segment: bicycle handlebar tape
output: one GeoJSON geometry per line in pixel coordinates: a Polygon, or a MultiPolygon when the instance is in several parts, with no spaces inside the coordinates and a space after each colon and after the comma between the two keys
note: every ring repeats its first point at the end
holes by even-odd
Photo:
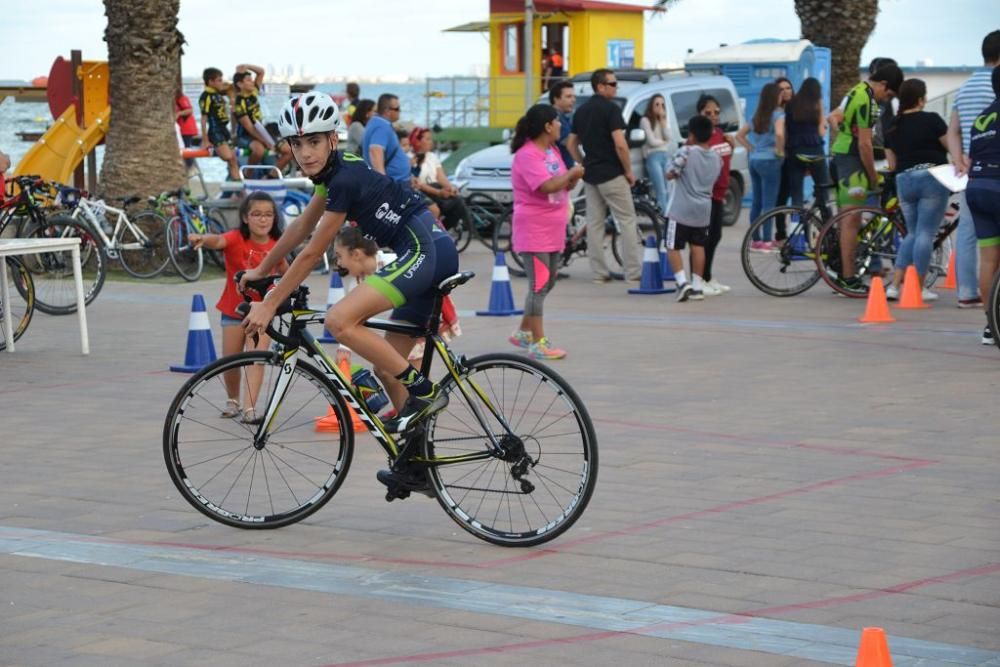
{"type": "Polygon", "coordinates": [[[645,243],[640,284],[639,288],[627,290],[629,294],[637,294],[648,295],[669,293],[675,290],[663,287],[663,276],[661,270],[661,262],[654,235],[649,235],[645,243]]]}
{"type": "Polygon", "coordinates": [[[217,359],[204,299],[201,294],[195,294],[192,303],[192,310],[190,316],[184,365],[172,365],[168,368],[173,372],[194,373],[217,359]]]}
{"type": "MultiPolygon", "coordinates": [[[[343,298],[345,294],[343,283],[340,274],[335,270],[330,270],[330,282],[328,291],[327,306],[327,311],[343,298]]],[[[316,340],[321,343],[338,343],[332,334],[324,327],[322,336],[316,340]]]]}
{"type": "Polygon", "coordinates": [[[515,308],[509,273],[506,263],[505,256],[502,251],[496,252],[488,309],[476,311],[476,316],[509,316],[523,314],[523,310],[515,308]]]}

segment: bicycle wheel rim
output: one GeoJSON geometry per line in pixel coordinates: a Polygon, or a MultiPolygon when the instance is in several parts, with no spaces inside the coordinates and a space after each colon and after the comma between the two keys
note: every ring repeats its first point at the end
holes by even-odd
{"type": "Polygon", "coordinates": [[[170,260],[178,274],[187,281],[192,282],[199,278],[203,268],[203,256],[200,249],[195,249],[188,241],[187,223],[181,217],[173,217],[168,224],[167,237],[170,260]]]}
{"type": "MultiPolygon", "coordinates": [[[[77,309],[77,296],[71,250],[30,254],[24,256],[23,263],[32,275],[35,289],[35,307],[42,312],[53,315],[73,314],[77,309]]],[[[105,255],[92,234],[82,225],[75,220],[64,216],[54,216],[43,225],[31,227],[26,234],[26,238],[46,239],[57,238],[80,238],[80,260],[85,304],[90,304],[101,290],[107,271],[105,255]]]]}
{"type": "Polygon", "coordinates": [[[743,240],[741,248],[741,262],[747,278],[757,289],[771,296],[786,297],[800,294],[814,285],[820,278],[813,249],[820,222],[818,216],[811,216],[809,210],[792,207],[768,210],[751,224],[743,240]],[[791,224],[787,239],[782,247],[769,252],[757,252],[751,245],[755,234],[763,238],[764,231],[769,225],[773,229],[785,216],[791,224]],[[797,216],[797,221],[791,216],[797,216]]]}
{"type": "Polygon", "coordinates": [[[129,220],[139,231],[144,238],[140,238],[128,226],[124,226],[119,239],[119,259],[124,269],[133,276],[139,278],[151,278],[162,272],[170,260],[166,236],[166,220],[154,212],[146,211],[129,220]]]}
{"type": "MultiPolygon", "coordinates": [[[[13,342],[19,340],[29,325],[32,318],[34,307],[34,287],[31,276],[21,261],[8,256],[0,269],[6,272],[8,281],[10,299],[9,303],[3,301],[0,294],[0,323],[9,308],[14,328],[12,334],[13,342]]],[[[7,342],[5,328],[0,324],[0,351],[6,350],[7,342]]]]}
{"type": "Polygon", "coordinates": [[[339,424],[351,424],[341,401],[318,371],[301,362],[295,367],[279,411],[269,427],[267,443],[260,450],[254,446],[255,425],[243,423],[242,417],[226,418],[220,416],[227,405],[226,372],[235,372],[239,378],[241,407],[254,407],[263,413],[285,364],[280,356],[266,352],[248,352],[227,357],[212,364],[190,379],[176,396],[166,418],[163,436],[164,457],[171,479],[186,500],[205,515],[224,524],[242,528],[275,528],[299,521],[321,508],[336,492],[348,471],[353,450],[353,430],[339,428],[339,424]],[[262,378],[257,400],[253,402],[249,369],[260,369],[262,378]],[[329,419],[329,412],[338,418],[336,423],[329,419]]]}
{"type": "MultiPolygon", "coordinates": [[[[530,546],[549,541],[566,531],[580,516],[588,504],[597,479],[597,442],[590,419],[581,400],[563,379],[542,364],[514,355],[490,354],[467,361],[465,378],[475,381],[512,426],[530,460],[525,479],[535,487],[527,493],[511,473],[515,462],[491,457],[463,463],[431,465],[427,474],[442,507],[463,529],[485,541],[504,546],[530,546]]],[[[485,453],[488,439],[450,375],[441,385],[451,398],[448,407],[428,419],[424,450],[427,459],[485,453]]],[[[487,410],[487,420],[494,432],[504,432],[497,421],[487,410]]],[[[517,443],[507,445],[517,454],[517,443]]]]}

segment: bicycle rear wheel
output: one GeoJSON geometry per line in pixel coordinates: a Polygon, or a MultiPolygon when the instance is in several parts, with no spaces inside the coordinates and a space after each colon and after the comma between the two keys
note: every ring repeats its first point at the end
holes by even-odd
{"type": "MultiPolygon", "coordinates": [[[[450,375],[440,385],[451,396],[447,408],[427,419],[423,453],[426,460],[441,459],[440,463],[429,465],[427,475],[442,507],[457,524],[480,539],[503,546],[530,546],[546,542],[566,531],[583,513],[593,492],[598,472],[597,440],[586,407],[569,384],[551,369],[533,360],[509,354],[488,354],[466,361],[462,384],[472,393],[475,385],[515,433],[501,438],[507,453],[502,459],[489,454],[487,436],[450,375]],[[456,457],[468,458],[463,462],[448,462],[456,457]]],[[[473,392],[473,398],[494,433],[502,434],[506,432],[481,398],[473,392]]]]}
{"type": "Polygon", "coordinates": [[[143,211],[130,221],[134,228],[124,225],[117,239],[119,259],[126,272],[137,278],[151,278],[162,272],[170,260],[166,236],[167,221],[154,211],[143,211]]]}
{"type": "Polygon", "coordinates": [[[170,260],[178,274],[187,281],[192,282],[198,280],[203,270],[204,264],[204,256],[201,248],[194,248],[188,240],[188,226],[185,220],[179,216],[176,216],[169,221],[167,231],[167,242],[170,260]]]}
{"type": "Polygon", "coordinates": [[[5,313],[9,310],[13,324],[12,338],[14,342],[20,339],[31,321],[35,304],[34,299],[35,290],[31,275],[20,260],[14,257],[7,257],[0,270],[5,270],[9,288],[10,302],[5,302],[0,293],[0,351],[5,350],[8,344],[5,331],[2,323],[5,313]]]}
{"type": "Polygon", "coordinates": [[[504,215],[495,221],[493,229],[493,249],[494,253],[502,251],[505,255],[505,260],[509,269],[517,272],[523,276],[523,258],[516,252],[512,249],[512,212],[508,215],[504,215]]]}
{"type": "MultiPolygon", "coordinates": [[[[209,211],[204,218],[207,233],[221,235],[228,231],[228,227],[224,221],[219,219],[218,214],[209,211]]],[[[211,263],[221,270],[225,270],[225,265],[223,251],[217,250],[203,250],[204,254],[211,263]]]]}
{"type": "Polygon", "coordinates": [[[815,260],[814,243],[823,223],[817,211],[795,207],[780,207],[765,212],[752,222],[742,241],[741,252],[742,266],[747,277],[753,285],[766,294],[777,297],[793,296],[808,290],[820,279],[815,260]],[[753,250],[751,244],[755,235],[765,239],[763,230],[769,226],[773,229],[777,222],[787,217],[791,222],[788,237],[782,247],[768,251],[753,250]]]}
{"type": "MultiPolygon", "coordinates": [[[[658,252],[662,248],[663,234],[663,226],[660,215],[653,205],[643,201],[635,203],[636,218],[637,220],[636,227],[639,244],[638,256],[642,258],[646,241],[649,236],[653,235],[658,252]]],[[[619,232],[618,226],[609,218],[607,226],[608,232],[611,236],[611,248],[614,259],[618,266],[624,268],[624,246],[622,241],[625,236],[619,232]]]]}
{"type": "Polygon", "coordinates": [[[268,352],[246,352],[219,359],[192,377],[177,394],[167,414],[163,434],[163,452],[169,475],[182,496],[199,511],[218,522],[235,527],[259,529],[276,528],[299,521],[321,508],[337,491],[349,469],[353,450],[353,429],[342,399],[315,367],[299,362],[295,367],[278,412],[259,438],[257,425],[244,423],[241,417],[225,418],[221,416],[228,403],[227,377],[239,387],[240,406],[254,408],[262,417],[284,368],[282,356],[268,352]]]}
{"type": "Polygon", "coordinates": [[[1000,336],[998,336],[998,328],[1000,328],[1000,272],[998,272],[992,283],[988,294],[983,296],[986,298],[986,313],[988,323],[993,334],[993,338],[996,345],[1000,348],[1000,336]]]}
{"type": "MultiPolygon", "coordinates": [[[[77,297],[71,250],[31,254],[24,257],[24,264],[33,277],[35,289],[35,308],[44,313],[54,315],[73,314],[77,309],[77,297]]],[[[98,295],[106,278],[107,264],[104,252],[86,226],[67,216],[58,215],[48,219],[44,225],[34,225],[27,230],[24,237],[37,239],[80,238],[80,260],[83,280],[85,304],[89,305],[98,295]]]]}
{"type": "Polygon", "coordinates": [[[870,281],[874,276],[885,277],[892,270],[899,243],[906,233],[905,228],[896,217],[881,209],[864,207],[844,210],[832,218],[823,226],[816,241],[816,265],[823,280],[838,293],[852,298],[863,298],[867,296],[870,281]],[[860,281],[854,285],[846,284],[842,278],[844,273],[840,236],[842,224],[853,214],[860,216],[859,230],[856,236],[857,243],[853,258],[855,267],[855,275],[860,281]]]}

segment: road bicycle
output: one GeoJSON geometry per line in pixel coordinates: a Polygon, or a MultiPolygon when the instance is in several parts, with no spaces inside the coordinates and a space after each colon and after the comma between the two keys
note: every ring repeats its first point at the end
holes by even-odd
{"type": "Polygon", "coordinates": [[[6,331],[3,325],[3,319],[9,309],[13,325],[12,337],[14,342],[21,338],[31,321],[35,305],[34,295],[35,291],[32,277],[22,261],[15,257],[6,257],[2,270],[6,271],[7,281],[9,287],[10,301],[6,302],[0,293],[0,351],[6,350],[7,344],[6,331]]]}
{"type": "MultiPolygon", "coordinates": [[[[266,333],[278,344],[275,350],[240,353],[216,361],[191,378],[176,395],[166,417],[163,435],[164,460],[175,486],[190,504],[215,521],[241,528],[275,528],[297,522],[317,511],[336,494],[350,467],[354,443],[351,410],[386,452],[390,469],[379,473],[388,501],[406,498],[413,492],[431,494],[458,525],[480,539],[502,546],[529,546],[547,542],[567,530],[583,513],[593,492],[598,473],[598,443],[587,409],[570,384],[545,365],[526,357],[500,353],[467,358],[455,354],[438,332],[443,297],[475,275],[461,272],[441,282],[431,315],[425,326],[370,319],[366,327],[424,339],[426,351],[420,370],[429,377],[435,354],[447,369],[439,384],[449,398],[448,406],[399,435],[390,434],[365,397],[305,328],[323,322],[325,312],[308,309],[308,287],[300,286],[277,312],[290,317],[283,334],[270,325],[266,333]],[[259,417],[250,423],[220,418],[227,401],[226,376],[231,382],[238,378],[244,399],[259,417]]],[[[263,295],[275,277],[248,284],[249,289],[263,295]]]]}
{"type": "MultiPolygon", "coordinates": [[[[97,241],[85,226],[63,215],[47,215],[51,211],[57,211],[66,204],[59,186],[47,182],[37,176],[19,176],[13,179],[19,190],[16,196],[12,193],[0,207],[0,237],[45,238],[80,237],[80,257],[84,286],[85,303],[90,304],[100,291],[106,275],[106,263],[97,241]]],[[[76,312],[77,296],[72,263],[72,254],[69,250],[34,253],[25,257],[23,264],[32,276],[35,290],[33,300],[35,308],[47,314],[62,315],[76,312]]],[[[23,284],[15,281],[14,286],[20,288],[23,284]]],[[[21,296],[26,299],[27,295],[22,292],[21,296]]]]}
{"type": "MultiPolygon", "coordinates": [[[[186,244],[186,235],[190,233],[200,233],[224,234],[228,229],[226,224],[216,212],[205,209],[202,200],[195,198],[187,188],[182,188],[172,191],[167,191],[149,200],[150,207],[154,212],[167,219],[167,246],[171,263],[179,275],[189,281],[196,280],[200,275],[200,271],[192,278],[196,262],[194,249],[186,244]],[[179,243],[181,248],[171,246],[172,241],[179,243]]],[[[218,268],[225,270],[224,260],[222,251],[206,249],[197,249],[202,255],[202,263],[206,258],[218,268]]]]}
{"type": "MultiPolygon", "coordinates": [[[[153,210],[146,209],[130,217],[125,210],[143,199],[137,196],[115,198],[120,207],[112,206],[101,200],[90,200],[86,192],[79,189],[59,186],[63,203],[72,210],[67,218],[84,225],[98,241],[105,256],[112,260],[117,260],[126,272],[137,278],[152,278],[162,272],[170,260],[166,240],[167,220],[153,210]]],[[[68,216],[55,216],[51,221],[63,221],[68,216]]]]}

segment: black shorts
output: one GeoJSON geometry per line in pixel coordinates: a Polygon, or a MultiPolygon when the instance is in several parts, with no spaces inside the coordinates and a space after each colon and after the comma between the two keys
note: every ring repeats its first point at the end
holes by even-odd
{"type": "Polygon", "coordinates": [[[709,227],[694,227],[683,224],[670,219],[667,224],[665,244],[668,249],[677,250],[684,250],[686,242],[694,246],[698,246],[703,247],[707,245],[709,237],[709,227]]]}
{"type": "Polygon", "coordinates": [[[217,146],[225,144],[232,145],[232,138],[228,129],[221,126],[210,126],[208,130],[208,138],[212,145],[217,146]]]}

